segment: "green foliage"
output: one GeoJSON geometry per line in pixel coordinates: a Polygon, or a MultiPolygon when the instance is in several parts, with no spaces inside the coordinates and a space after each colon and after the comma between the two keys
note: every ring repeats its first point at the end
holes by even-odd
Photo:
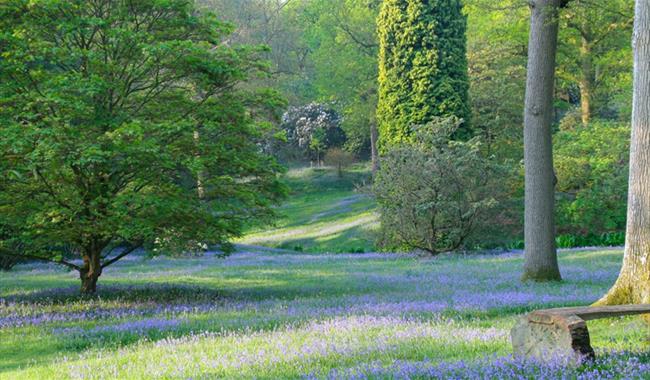
{"type": "Polygon", "coordinates": [[[305,16],[301,18],[305,32],[304,37],[312,52],[311,57],[314,72],[313,85],[321,101],[331,101],[340,111],[343,116],[342,126],[346,134],[346,149],[358,156],[367,157],[370,152],[370,138],[369,129],[371,124],[376,122],[377,92],[377,64],[378,44],[376,30],[376,19],[380,6],[381,0],[313,0],[306,3],[305,16]]]}
{"type": "Polygon", "coordinates": [[[462,5],[460,0],[385,0],[378,19],[379,51],[379,100],[377,116],[380,133],[381,146],[384,151],[391,145],[410,140],[412,126],[427,124],[440,116],[456,116],[464,121],[457,134],[464,137],[470,136],[469,124],[470,116],[468,97],[468,82],[466,48],[466,17],[462,12],[462,5]]]}
{"type": "Polygon", "coordinates": [[[493,154],[501,161],[508,161],[510,166],[514,166],[523,159],[523,103],[526,80],[526,74],[529,13],[529,9],[515,0],[500,0],[477,4],[478,0],[467,0],[465,9],[468,15],[468,53],[470,88],[470,97],[472,113],[472,127],[475,134],[482,137],[487,154],[493,154]]]}
{"type": "Polygon", "coordinates": [[[481,222],[487,210],[495,206],[496,201],[490,188],[497,169],[493,163],[481,155],[479,139],[475,138],[465,142],[450,140],[460,126],[460,121],[452,118],[436,120],[415,130],[413,142],[397,144],[386,153],[374,185],[374,192],[379,206],[382,234],[380,244],[387,248],[419,249],[435,254],[459,248],[481,222]]]}
{"type": "Polygon", "coordinates": [[[557,189],[558,193],[557,211],[558,233],[585,236],[594,235],[598,236],[604,233],[624,231],[626,222],[628,166],[630,130],[628,125],[608,122],[593,122],[587,127],[578,126],[573,129],[560,131],[555,136],[554,141],[555,147],[554,158],[558,181],[557,189]]]}
{"type": "Polygon", "coordinates": [[[272,206],[285,193],[277,175],[281,169],[271,158],[261,153],[259,146],[275,101],[268,101],[268,93],[260,94],[235,89],[253,75],[265,75],[266,65],[258,56],[266,49],[223,43],[233,28],[208,13],[198,15],[192,3],[183,0],[126,2],[103,1],[40,1],[10,0],[0,6],[0,76],[0,170],[0,213],[17,232],[8,240],[22,243],[32,255],[63,262],[49,247],[65,245],[89,261],[83,268],[67,262],[70,267],[98,276],[102,268],[113,263],[106,258],[109,247],[152,245],[164,250],[186,250],[213,244],[225,244],[253,220],[264,220],[273,216],[272,206]]]}
{"type": "Polygon", "coordinates": [[[305,39],[304,18],[309,19],[313,16],[308,10],[310,1],[297,0],[195,0],[202,11],[213,12],[222,19],[232,23],[236,28],[227,40],[234,45],[262,45],[270,47],[261,56],[269,62],[271,71],[274,75],[254,79],[245,84],[249,88],[270,87],[279,90],[292,106],[315,101],[318,95],[314,88],[313,78],[315,73],[311,57],[312,48],[305,39]]]}
{"type": "Polygon", "coordinates": [[[557,248],[571,248],[584,247],[607,246],[623,246],[625,243],[625,231],[615,232],[598,234],[580,235],[568,235],[566,234],[557,236],[556,241],[557,248]]]}
{"type": "Polygon", "coordinates": [[[584,86],[588,86],[591,105],[591,112],[595,117],[608,119],[629,120],[631,114],[633,59],[632,46],[629,41],[632,34],[634,15],[634,2],[626,0],[575,0],[568,3],[568,7],[563,10],[560,19],[560,31],[557,68],[558,74],[557,88],[560,95],[559,100],[575,105],[584,92],[584,86]]]}

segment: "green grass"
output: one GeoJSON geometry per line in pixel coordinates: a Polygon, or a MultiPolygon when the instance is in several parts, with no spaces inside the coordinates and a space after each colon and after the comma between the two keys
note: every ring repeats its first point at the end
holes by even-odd
{"type": "MultiPolygon", "coordinates": [[[[612,285],[621,264],[620,250],[562,252],[560,259],[565,280],[561,283],[538,284],[518,282],[523,260],[520,255],[483,256],[479,255],[460,256],[448,255],[429,260],[406,255],[350,255],[238,253],[228,258],[133,258],[107,270],[100,280],[99,298],[78,297],[76,274],[56,267],[37,264],[19,265],[14,272],[0,273],[0,324],[17,318],[25,324],[0,327],[0,379],[117,378],[300,378],[308,373],[321,377],[335,370],[343,370],[367,363],[390,365],[396,361],[473,362],[493,355],[502,356],[510,354],[509,331],[518,316],[532,309],[590,304],[612,285]],[[142,323],[153,328],[119,328],[128,323],[142,323]],[[171,326],[156,328],[156,321],[173,322],[171,326]],[[30,322],[45,315],[49,317],[37,324],[30,322]]],[[[636,317],[589,322],[593,344],[599,349],[648,350],[649,328],[636,317]]]]}
{"type": "Polygon", "coordinates": [[[375,201],[365,192],[371,182],[370,170],[367,164],[360,164],[352,167],[340,179],[333,168],[312,168],[292,169],[286,174],[285,178],[290,190],[289,198],[278,210],[281,216],[274,226],[263,228],[251,229],[238,243],[256,245],[315,253],[369,252],[374,250],[374,232],[377,227],[377,216],[375,212],[375,201]]]}

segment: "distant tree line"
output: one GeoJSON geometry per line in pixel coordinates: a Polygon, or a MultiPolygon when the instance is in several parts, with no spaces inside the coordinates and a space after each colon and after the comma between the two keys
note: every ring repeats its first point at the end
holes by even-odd
{"type": "MultiPolygon", "coordinates": [[[[264,43],[283,54],[266,53],[277,76],[255,80],[253,86],[269,84],[280,90],[294,107],[302,107],[314,102],[325,105],[339,113],[345,140],[341,146],[361,160],[378,156],[378,129],[382,129],[381,145],[402,134],[412,124],[425,124],[439,116],[454,115],[465,122],[457,133],[467,138],[480,137],[481,152],[507,170],[499,179],[499,201],[489,212],[491,223],[477,224],[464,243],[463,247],[523,246],[524,169],[523,164],[523,122],[530,13],[527,4],[518,0],[412,1],[346,0],[247,0],[236,3],[222,0],[201,0],[204,6],[218,11],[235,24],[237,41],[264,43]],[[409,43],[425,45],[408,59],[409,43]],[[392,66],[404,72],[382,72],[380,80],[380,68],[392,66]],[[436,35],[435,25],[443,25],[442,32],[436,35]],[[400,118],[397,129],[388,126],[400,118]],[[380,96],[386,100],[377,109],[380,96]],[[409,18],[407,8],[415,13],[409,18]]],[[[632,51],[629,43],[634,14],[630,0],[575,0],[567,3],[558,16],[557,74],[553,91],[551,130],[554,148],[553,159],[557,181],[554,213],[559,244],[623,244],[621,234],[625,225],[625,203],[627,188],[628,123],[631,115],[632,51]],[[610,141],[606,149],[598,149],[587,156],[574,154],[575,149],[584,151],[598,143],[604,134],[610,141]]],[[[299,150],[290,152],[304,162],[312,160],[313,152],[306,154],[299,150]]]]}

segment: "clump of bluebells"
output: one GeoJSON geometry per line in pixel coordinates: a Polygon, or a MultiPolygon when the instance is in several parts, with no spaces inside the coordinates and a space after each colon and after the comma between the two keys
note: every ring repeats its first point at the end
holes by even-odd
{"type": "Polygon", "coordinates": [[[55,335],[64,335],[68,337],[89,337],[97,335],[127,333],[131,334],[142,335],[153,330],[159,331],[172,330],[177,328],[187,320],[150,318],[141,320],[127,321],[122,323],[98,326],[86,329],[80,327],[60,328],[51,330],[55,335]]]}
{"type": "Polygon", "coordinates": [[[354,368],[336,369],[324,375],[310,374],[304,378],[312,380],[321,379],[335,380],[340,379],[353,379],[357,380],[374,379],[408,380],[413,379],[491,379],[550,380],[635,379],[650,379],[650,353],[633,353],[621,351],[601,352],[598,359],[591,361],[584,361],[575,363],[565,357],[554,357],[544,361],[510,356],[500,357],[487,357],[481,360],[473,362],[461,361],[450,363],[434,363],[430,361],[402,361],[398,360],[389,365],[384,365],[378,362],[367,364],[354,368]]]}

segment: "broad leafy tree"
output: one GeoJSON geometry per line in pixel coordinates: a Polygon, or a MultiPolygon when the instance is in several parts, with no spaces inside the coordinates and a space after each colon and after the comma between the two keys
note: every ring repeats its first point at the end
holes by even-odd
{"type": "Polygon", "coordinates": [[[227,245],[228,239],[239,234],[248,221],[272,217],[271,207],[285,191],[277,178],[280,169],[272,159],[262,154],[258,142],[277,98],[270,93],[241,92],[241,83],[267,68],[258,58],[261,49],[222,43],[232,29],[210,13],[198,14],[192,3],[184,0],[157,1],[75,0],[8,0],[0,5],[0,169],[0,215],[11,234],[3,236],[2,247],[21,246],[20,255],[57,262],[80,272],[82,292],[93,293],[104,269],[138,248],[149,247],[158,251],[180,252],[210,245],[227,245]]]}
{"type": "Polygon", "coordinates": [[[376,20],[381,4],[381,0],[314,0],[309,2],[303,20],[306,40],[312,51],[311,56],[314,68],[314,87],[322,101],[331,101],[343,115],[342,127],[346,133],[346,149],[362,157],[371,156],[374,172],[378,166],[378,161],[376,145],[378,136],[376,116],[377,100],[377,62],[378,48],[376,20]]]}

